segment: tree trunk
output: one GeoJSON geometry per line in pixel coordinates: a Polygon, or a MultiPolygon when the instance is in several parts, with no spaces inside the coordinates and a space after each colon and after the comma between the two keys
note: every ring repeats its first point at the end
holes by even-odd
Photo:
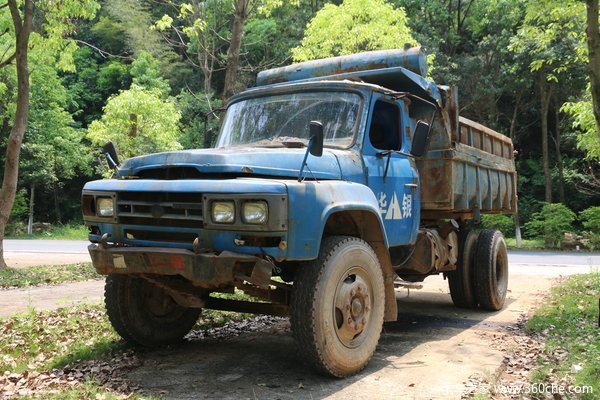
{"type": "MultiPolygon", "coordinates": [[[[516,140],[516,123],[519,109],[522,97],[522,92],[519,92],[516,97],[513,112],[510,123],[509,137],[513,140],[513,144],[516,140]]],[[[517,204],[515,213],[513,216],[515,227],[515,233],[516,247],[521,249],[522,243],[522,239],[521,232],[519,215],[518,210],[518,204],[517,204]]]]}
{"type": "Polygon", "coordinates": [[[236,81],[238,67],[244,26],[248,16],[249,6],[250,0],[235,0],[234,15],[233,25],[231,35],[229,50],[228,48],[226,71],[224,84],[223,99],[224,101],[233,95],[236,81]]]}
{"type": "Polygon", "coordinates": [[[521,233],[520,220],[518,212],[518,207],[517,210],[513,216],[513,218],[515,226],[515,232],[516,246],[517,248],[521,248],[522,244],[522,237],[521,233]]]}
{"type": "Polygon", "coordinates": [[[17,96],[15,118],[7,143],[4,173],[0,195],[0,269],[8,268],[4,259],[3,244],[5,230],[13,205],[16,193],[20,152],[28,120],[30,87],[29,82],[28,57],[29,36],[32,28],[33,0],[24,0],[22,7],[24,14],[21,19],[17,0],[7,0],[15,30],[16,46],[17,96]]]}
{"type": "Polygon", "coordinates": [[[559,198],[561,203],[566,204],[565,198],[564,183],[564,168],[561,150],[560,148],[561,136],[560,132],[559,109],[558,105],[555,110],[555,116],[556,134],[555,143],[557,160],[557,164],[559,176],[559,198]]]}
{"type": "MultiPolygon", "coordinates": [[[[197,46],[198,48],[196,54],[197,62],[203,74],[203,89],[205,94],[210,98],[213,92],[212,85],[212,78],[214,70],[215,55],[216,53],[215,34],[206,34],[207,27],[201,28],[199,25],[196,29],[196,37],[198,42],[197,46]],[[205,43],[201,47],[201,42],[205,43]]],[[[203,9],[206,5],[202,5],[196,0],[191,0],[194,16],[194,20],[206,20],[207,16],[205,10],[203,9]]],[[[216,9],[212,19],[217,20],[216,9]]],[[[217,30],[216,25],[213,29],[217,30]]]]}
{"type": "Polygon", "coordinates": [[[589,62],[588,67],[591,86],[593,109],[598,135],[600,135],[600,38],[599,15],[599,0],[586,0],[587,16],[587,27],[586,31],[589,55],[589,62]]]}
{"type": "Polygon", "coordinates": [[[552,93],[552,87],[547,87],[547,83],[544,74],[540,74],[540,90],[541,112],[542,134],[542,149],[543,165],[545,188],[545,202],[552,203],[552,185],[549,162],[548,135],[548,113],[550,100],[552,93]]]}
{"type": "Polygon", "coordinates": [[[30,192],[29,213],[27,229],[27,234],[32,236],[33,232],[33,228],[34,208],[35,188],[34,184],[31,184],[30,192]]]}
{"type": "Polygon", "coordinates": [[[54,202],[55,207],[56,221],[57,223],[62,225],[62,214],[60,208],[60,204],[57,185],[55,184],[53,188],[54,202]]]}

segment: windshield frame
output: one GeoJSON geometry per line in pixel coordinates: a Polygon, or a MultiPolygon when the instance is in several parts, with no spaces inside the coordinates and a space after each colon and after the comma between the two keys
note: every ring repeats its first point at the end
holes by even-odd
{"type": "MultiPolygon", "coordinates": [[[[253,92],[260,88],[251,88],[252,92],[236,95],[227,105],[225,116],[221,125],[215,146],[219,143],[225,124],[225,118],[231,106],[242,101],[253,99],[273,96],[290,95],[299,93],[334,92],[340,92],[356,94],[360,97],[359,106],[357,112],[357,121],[353,129],[351,143],[347,146],[341,146],[331,145],[324,143],[325,148],[341,150],[348,150],[354,148],[357,142],[359,129],[363,123],[363,113],[365,105],[366,97],[363,91],[347,87],[310,87],[305,86],[301,87],[297,87],[284,90],[277,88],[277,90],[268,90],[257,92],[253,92]]],[[[233,147],[262,147],[249,143],[230,146],[233,147]]],[[[218,149],[222,149],[227,147],[214,147],[218,149]]],[[[286,148],[284,145],[280,148],[286,148]]]]}

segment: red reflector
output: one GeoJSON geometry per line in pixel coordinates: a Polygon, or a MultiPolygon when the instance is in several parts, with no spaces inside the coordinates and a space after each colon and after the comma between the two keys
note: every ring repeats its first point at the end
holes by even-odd
{"type": "Polygon", "coordinates": [[[171,256],[171,265],[173,269],[178,270],[184,270],[185,268],[185,261],[182,257],[178,256],[171,256]]]}

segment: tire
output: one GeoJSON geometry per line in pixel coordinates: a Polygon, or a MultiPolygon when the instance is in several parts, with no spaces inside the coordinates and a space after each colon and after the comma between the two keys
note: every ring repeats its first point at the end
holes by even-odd
{"type": "Polygon", "coordinates": [[[354,237],[335,236],[323,238],[318,259],[303,266],[297,273],[294,283],[290,314],[293,335],[299,348],[300,353],[307,363],[321,373],[336,377],[343,377],[351,375],[363,369],[371,358],[375,350],[382,330],[384,310],[384,280],[379,260],[371,247],[364,241],[354,237]]]}
{"type": "Polygon", "coordinates": [[[149,347],[159,346],[178,342],[189,332],[196,322],[201,311],[202,310],[180,306],[162,289],[141,278],[125,275],[110,275],[106,277],[105,292],[105,304],[109,320],[114,329],[125,341],[149,347]]]}
{"type": "Polygon", "coordinates": [[[507,292],[508,280],[508,257],[505,243],[501,232],[494,230],[484,230],[480,233],[477,245],[475,265],[475,293],[476,299],[482,309],[494,311],[500,310],[504,305],[507,292]]]}
{"type": "Polygon", "coordinates": [[[477,246],[477,235],[474,231],[468,230],[462,230],[459,235],[459,251],[456,270],[452,271],[447,274],[449,287],[452,300],[455,306],[463,308],[476,308],[477,302],[475,297],[473,281],[474,277],[474,271],[473,264],[475,257],[475,253],[477,246]]]}

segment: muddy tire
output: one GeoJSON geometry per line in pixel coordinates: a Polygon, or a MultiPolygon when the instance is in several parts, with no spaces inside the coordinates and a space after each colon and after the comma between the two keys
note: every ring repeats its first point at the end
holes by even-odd
{"type": "Polygon", "coordinates": [[[508,257],[505,243],[501,232],[494,230],[484,230],[480,233],[477,245],[475,265],[475,293],[476,299],[482,309],[494,311],[500,310],[504,305],[507,292],[508,278],[508,257]]]}
{"type": "Polygon", "coordinates": [[[117,333],[126,341],[149,347],[171,344],[180,341],[190,330],[197,320],[201,310],[180,306],[162,289],[141,278],[125,275],[110,275],[106,277],[105,292],[105,305],[110,322],[117,333]]]}
{"type": "Polygon", "coordinates": [[[457,307],[466,308],[476,308],[477,302],[475,297],[473,279],[474,281],[474,271],[473,264],[475,257],[475,253],[477,246],[477,235],[474,231],[468,230],[462,230],[459,235],[459,251],[456,270],[452,271],[447,274],[449,287],[452,300],[457,307]]]}
{"type": "Polygon", "coordinates": [[[324,237],[318,259],[302,266],[295,277],[290,316],[293,334],[301,355],[307,363],[323,374],[338,377],[345,377],[362,370],[370,360],[376,348],[383,324],[384,306],[384,282],[379,260],[371,247],[361,239],[343,236],[324,237]]]}

